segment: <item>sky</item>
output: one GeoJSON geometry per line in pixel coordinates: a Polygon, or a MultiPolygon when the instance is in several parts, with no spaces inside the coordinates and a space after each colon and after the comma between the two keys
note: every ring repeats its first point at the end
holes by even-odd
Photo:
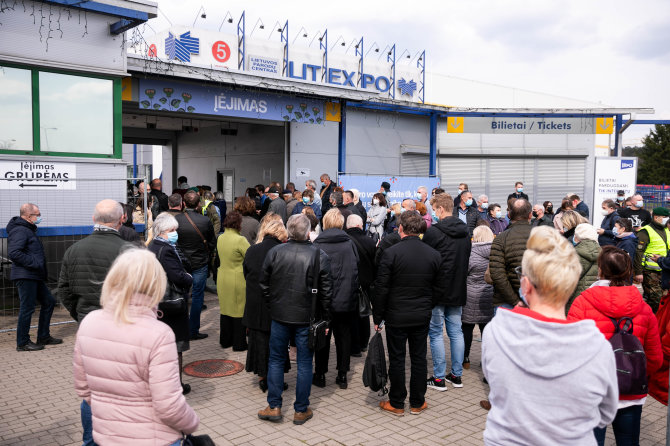
{"type": "MultiPolygon", "coordinates": [[[[396,42],[397,54],[406,49],[413,55],[426,49],[427,70],[449,76],[600,103],[606,106],[655,109],[656,115],[638,115],[638,119],[670,119],[670,0],[623,0],[471,0],[357,1],[319,2],[264,0],[260,1],[224,2],[220,0],[158,0],[159,17],[148,22],[157,31],[166,29],[169,24],[191,26],[197,17],[196,27],[215,30],[223,23],[222,31],[235,32],[235,25],[245,9],[248,33],[259,18],[265,26],[264,30],[256,30],[254,37],[267,36],[278,39],[274,24],[289,21],[292,39],[307,32],[309,41],[318,32],[328,28],[329,40],[341,35],[348,43],[363,36],[368,45],[375,41],[382,49],[396,42]],[[233,25],[225,21],[228,12],[234,20],[233,25]]],[[[623,134],[624,145],[633,145],[649,132],[649,126],[633,125],[623,134]]],[[[427,84],[427,97],[435,85],[427,84]]]]}

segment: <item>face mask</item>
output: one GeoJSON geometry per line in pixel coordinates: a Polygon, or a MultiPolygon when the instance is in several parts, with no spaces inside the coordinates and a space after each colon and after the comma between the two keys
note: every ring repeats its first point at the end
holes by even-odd
{"type": "Polygon", "coordinates": [[[470,207],[473,203],[473,200],[471,199],[467,200],[465,203],[466,207],[470,207]]]}
{"type": "Polygon", "coordinates": [[[434,210],[431,210],[431,216],[433,220],[439,220],[439,219],[436,214],[434,210]]]}
{"type": "Polygon", "coordinates": [[[463,191],[459,189],[457,195],[460,195],[463,191]]]}
{"type": "Polygon", "coordinates": [[[390,214],[391,217],[393,218],[395,215],[395,211],[391,211],[390,214]]]}
{"type": "Polygon", "coordinates": [[[38,216],[35,222],[33,223],[36,225],[40,224],[42,221],[42,216],[38,216]]]}
{"type": "Polygon", "coordinates": [[[308,204],[310,200],[309,201],[309,197],[304,197],[303,196],[302,201],[304,204],[308,204]]]}
{"type": "Polygon", "coordinates": [[[481,206],[482,209],[488,209],[489,205],[489,203],[482,203],[481,206]]]}
{"type": "Polygon", "coordinates": [[[383,190],[382,193],[385,197],[387,195],[387,191],[385,190],[383,190]]]}
{"type": "Polygon", "coordinates": [[[642,200],[636,202],[635,206],[639,208],[642,208],[644,203],[642,200]]]}
{"type": "Polygon", "coordinates": [[[327,187],[326,186],[325,182],[321,182],[321,184],[323,187],[327,187]]]}
{"type": "Polygon", "coordinates": [[[579,241],[576,241],[573,236],[572,242],[573,246],[577,246],[579,243],[579,241]]]}
{"type": "Polygon", "coordinates": [[[379,205],[379,201],[378,199],[374,199],[373,201],[373,205],[379,205]]]}
{"type": "Polygon", "coordinates": [[[420,192],[417,192],[416,191],[415,196],[418,200],[422,200],[422,194],[420,192]]]}
{"type": "Polygon", "coordinates": [[[173,245],[177,243],[178,237],[178,233],[175,231],[171,232],[170,231],[167,235],[167,239],[169,243],[173,244],[173,245]]]}
{"type": "Polygon", "coordinates": [[[665,226],[667,225],[669,219],[668,217],[664,217],[662,220],[662,225],[665,226]]]}
{"type": "Polygon", "coordinates": [[[623,196],[617,196],[617,201],[624,201],[625,199],[625,197],[623,196]]]}
{"type": "Polygon", "coordinates": [[[502,213],[501,211],[497,211],[496,214],[496,218],[500,219],[501,217],[502,219],[502,213]]]}
{"type": "Polygon", "coordinates": [[[516,189],[518,193],[522,193],[523,191],[523,187],[519,187],[516,189]]]}
{"type": "Polygon", "coordinates": [[[618,229],[615,227],[613,227],[612,230],[611,230],[614,236],[618,235],[618,229]]]}
{"type": "Polygon", "coordinates": [[[520,285],[518,292],[519,290],[519,296],[521,300],[526,307],[529,307],[528,303],[524,294],[523,294],[521,286],[520,285]]]}
{"type": "Polygon", "coordinates": [[[400,212],[401,214],[405,212],[407,210],[405,208],[401,207],[400,212]]]}
{"type": "Polygon", "coordinates": [[[602,211],[601,209],[601,214],[604,216],[608,216],[609,214],[608,210],[603,209],[602,211]]]}
{"type": "Polygon", "coordinates": [[[553,206],[548,206],[546,210],[547,213],[551,213],[553,210],[553,206]]]}
{"type": "Polygon", "coordinates": [[[532,215],[535,219],[536,218],[538,217],[538,213],[536,211],[532,211],[532,215]]]}

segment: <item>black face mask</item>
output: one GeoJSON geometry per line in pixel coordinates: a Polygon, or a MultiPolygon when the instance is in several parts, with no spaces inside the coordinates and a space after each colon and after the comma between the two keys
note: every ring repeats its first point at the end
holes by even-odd
{"type": "Polygon", "coordinates": [[[546,212],[548,213],[551,213],[553,210],[553,206],[549,206],[546,208],[546,212]]]}
{"type": "Polygon", "coordinates": [[[536,211],[532,211],[532,214],[535,219],[536,217],[537,219],[538,215],[536,211]]]}

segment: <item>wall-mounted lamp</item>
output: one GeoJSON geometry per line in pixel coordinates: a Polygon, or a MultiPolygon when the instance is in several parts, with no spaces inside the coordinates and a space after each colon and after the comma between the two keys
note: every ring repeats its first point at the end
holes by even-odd
{"type": "Polygon", "coordinates": [[[229,23],[233,23],[233,18],[230,12],[231,11],[227,11],[218,29],[219,32],[226,21],[229,23]]]}
{"type": "Polygon", "coordinates": [[[265,29],[265,27],[260,17],[256,22],[249,36],[250,37],[252,36],[257,27],[260,29],[265,29]],[[260,25],[259,27],[259,23],[260,21],[260,25]]]}
{"type": "Polygon", "coordinates": [[[196,16],[192,25],[193,28],[198,18],[206,19],[207,16],[203,6],[201,5],[198,11],[197,10],[196,16]]]}

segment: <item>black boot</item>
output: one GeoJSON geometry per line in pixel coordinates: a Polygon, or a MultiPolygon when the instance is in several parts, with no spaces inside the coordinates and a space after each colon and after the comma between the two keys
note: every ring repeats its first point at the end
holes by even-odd
{"type": "Polygon", "coordinates": [[[338,384],[341,389],[347,389],[348,386],[346,372],[338,372],[338,375],[336,379],[336,384],[338,384]]]}
{"type": "Polygon", "coordinates": [[[314,373],[313,378],[312,384],[318,387],[325,388],[326,384],[325,374],[320,374],[314,373]]]}

